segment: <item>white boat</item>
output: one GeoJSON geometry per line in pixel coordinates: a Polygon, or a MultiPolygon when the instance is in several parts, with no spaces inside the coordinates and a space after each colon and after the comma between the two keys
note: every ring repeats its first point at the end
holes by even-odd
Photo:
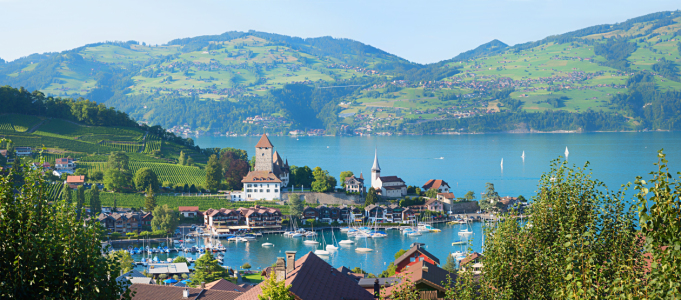
{"type": "Polygon", "coordinates": [[[325,247],[327,251],[338,250],[339,248],[339,247],[332,245],[328,245],[325,247]]]}
{"type": "Polygon", "coordinates": [[[316,236],[318,235],[316,232],[312,231],[311,231],[307,233],[306,232],[305,236],[316,236]]]}
{"type": "Polygon", "coordinates": [[[387,237],[387,235],[382,233],[375,233],[370,236],[373,238],[382,238],[387,237]]]}
{"type": "Polygon", "coordinates": [[[289,236],[291,237],[301,237],[304,235],[301,233],[294,233],[289,236]]]}
{"type": "Polygon", "coordinates": [[[178,240],[173,240],[173,243],[175,244],[179,244],[182,243],[178,240]]]}
{"type": "Polygon", "coordinates": [[[366,248],[356,248],[355,251],[358,252],[372,252],[373,250],[374,249],[366,248]]]}
{"type": "Polygon", "coordinates": [[[345,228],[340,228],[340,231],[343,232],[347,232],[351,229],[348,227],[343,227],[345,228]]]}
{"type": "Polygon", "coordinates": [[[306,240],[305,239],[304,244],[313,245],[319,244],[320,243],[314,240],[306,240]]]}
{"type": "Polygon", "coordinates": [[[324,255],[328,256],[329,254],[329,252],[325,250],[316,250],[315,249],[314,254],[319,255],[324,255]]]}
{"type": "Polygon", "coordinates": [[[524,161],[525,158],[525,154],[523,150],[521,157],[524,161]]]}
{"type": "Polygon", "coordinates": [[[422,236],[422,235],[419,231],[416,231],[409,233],[408,236],[422,236]]]}
{"type": "Polygon", "coordinates": [[[568,147],[566,147],[565,152],[565,154],[564,152],[566,159],[569,155],[568,147]]]}
{"type": "Polygon", "coordinates": [[[354,244],[355,242],[351,240],[342,240],[338,243],[340,244],[344,244],[348,245],[350,244],[354,244]]]}
{"type": "Polygon", "coordinates": [[[267,242],[269,243],[264,243],[263,242],[262,247],[270,247],[274,246],[274,244],[272,243],[267,242]]]}
{"type": "Polygon", "coordinates": [[[461,230],[458,232],[458,235],[469,235],[473,233],[472,231],[468,230],[468,228],[461,230]]]}

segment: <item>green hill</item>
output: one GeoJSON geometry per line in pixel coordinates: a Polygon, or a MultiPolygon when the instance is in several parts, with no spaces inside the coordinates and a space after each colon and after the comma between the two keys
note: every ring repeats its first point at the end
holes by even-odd
{"type": "MultiPolygon", "coordinates": [[[[675,122],[661,122],[662,114],[644,106],[660,100],[674,107],[674,91],[681,90],[678,65],[681,61],[681,15],[678,11],[656,13],[609,25],[599,25],[548,37],[539,41],[510,46],[495,40],[442,62],[425,65],[416,64],[357,41],[327,37],[305,39],[261,32],[227,32],[223,34],[173,40],[165,45],[149,45],[133,41],[92,44],[59,53],[35,54],[0,65],[0,83],[63,97],[81,97],[111,106],[128,113],[136,120],[171,128],[176,132],[225,134],[270,132],[284,134],[293,129],[326,129],[327,134],[358,132],[420,133],[451,130],[488,131],[521,129],[540,117],[530,113],[545,112],[564,114],[592,112],[612,125],[591,127],[596,130],[646,129],[667,129],[675,122]],[[627,100],[631,91],[626,82],[636,73],[648,74],[646,85],[651,87],[640,98],[627,100]],[[496,113],[521,115],[516,123],[499,126],[501,121],[486,121],[474,126],[468,120],[452,122],[470,116],[482,116],[484,120],[493,120],[496,113]]],[[[539,126],[534,130],[587,129],[576,121],[539,126]]],[[[566,115],[566,119],[576,120],[582,118],[566,115]]]]}

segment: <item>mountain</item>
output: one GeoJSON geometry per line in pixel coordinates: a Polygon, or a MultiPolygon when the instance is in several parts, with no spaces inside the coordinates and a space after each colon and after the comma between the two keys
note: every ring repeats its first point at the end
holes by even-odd
{"type": "Polygon", "coordinates": [[[232,31],[223,34],[177,39],[162,45],[149,45],[135,41],[97,43],[58,53],[35,54],[0,65],[0,84],[42,91],[49,96],[85,98],[116,107],[140,121],[174,128],[175,132],[224,134],[287,133],[292,130],[325,129],[327,134],[388,132],[393,133],[424,133],[455,130],[474,131],[539,130],[571,129],[576,130],[668,129],[674,122],[660,121],[665,114],[676,109],[675,91],[681,90],[679,80],[681,13],[675,11],[654,13],[615,24],[594,26],[526,43],[509,46],[497,39],[442,62],[424,65],[414,63],[358,41],[328,37],[303,38],[253,31],[244,32],[232,31]],[[536,112],[550,112],[565,116],[564,121],[548,125],[536,112]],[[572,116],[594,111],[593,119],[572,116]],[[667,110],[654,107],[657,100],[670,106],[667,110]],[[630,79],[636,73],[643,74],[643,82],[630,79]],[[607,125],[587,126],[596,119],[607,125]],[[638,85],[637,95],[631,88],[638,85]]]}

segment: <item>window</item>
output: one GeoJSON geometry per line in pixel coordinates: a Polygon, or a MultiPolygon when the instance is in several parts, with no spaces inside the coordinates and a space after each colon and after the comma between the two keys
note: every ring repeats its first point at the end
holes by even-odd
{"type": "Polygon", "coordinates": [[[415,258],[413,257],[411,257],[410,260],[410,262],[415,262],[415,258]]]}
{"type": "Polygon", "coordinates": [[[424,257],[420,257],[420,259],[419,259],[421,262],[424,261],[424,257]]]}
{"type": "Polygon", "coordinates": [[[247,194],[249,195],[246,197],[251,198],[251,194],[247,194]]]}
{"type": "Polygon", "coordinates": [[[277,193],[278,191],[278,189],[274,189],[274,192],[277,193]]]}
{"type": "Polygon", "coordinates": [[[260,189],[261,194],[263,191],[263,189],[260,189]]]}
{"type": "Polygon", "coordinates": [[[269,193],[270,191],[270,189],[267,189],[266,192],[269,193]]]}

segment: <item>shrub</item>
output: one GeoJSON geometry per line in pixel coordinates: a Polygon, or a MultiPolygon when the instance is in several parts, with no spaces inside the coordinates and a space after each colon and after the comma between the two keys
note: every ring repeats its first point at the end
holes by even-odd
{"type": "Polygon", "coordinates": [[[166,274],[160,274],[159,277],[160,279],[164,279],[168,278],[168,275],[166,274]]]}
{"type": "Polygon", "coordinates": [[[184,274],[181,274],[182,279],[187,279],[188,277],[188,275],[183,273],[184,274]]]}
{"type": "Polygon", "coordinates": [[[180,277],[178,275],[174,275],[173,278],[174,279],[179,281],[180,277]]]}
{"type": "Polygon", "coordinates": [[[120,233],[116,232],[115,232],[111,234],[110,237],[112,239],[116,239],[120,238],[120,233]]]}
{"type": "Polygon", "coordinates": [[[138,235],[145,237],[150,235],[151,233],[148,231],[143,231],[138,235]]]}

